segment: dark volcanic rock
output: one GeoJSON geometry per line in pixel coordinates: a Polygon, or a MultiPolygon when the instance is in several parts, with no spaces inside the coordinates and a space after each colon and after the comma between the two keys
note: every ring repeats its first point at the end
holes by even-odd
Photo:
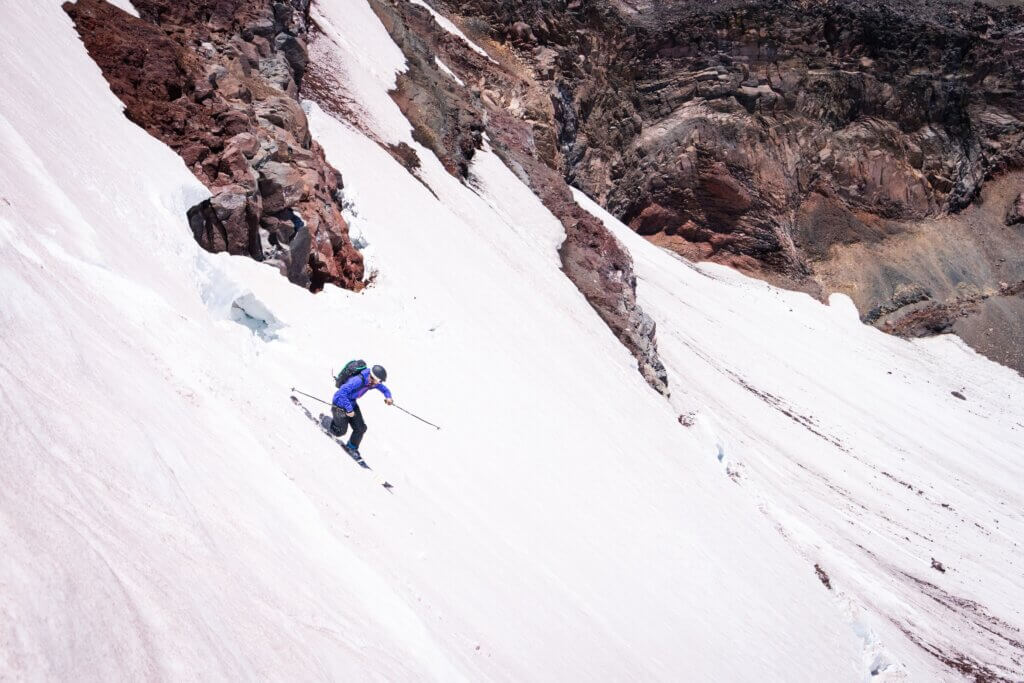
{"type": "MultiPolygon", "coordinates": [[[[401,16],[394,10],[374,0],[370,5],[386,18],[392,37],[402,49],[408,60],[408,70],[399,76],[397,89],[393,92],[394,99],[413,126],[413,136],[415,140],[435,153],[449,172],[463,178],[468,176],[470,162],[477,149],[481,146],[484,126],[480,109],[467,103],[464,90],[448,76],[440,72],[434,61],[434,53],[427,41],[436,27],[433,17],[424,7],[414,5],[404,8],[401,16]]],[[[482,69],[486,60],[474,53],[482,69]]]]}
{"type": "MultiPolygon", "coordinates": [[[[548,44],[558,53],[551,96],[557,97],[566,176],[637,229],[706,244],[709,257],[729,251],[753,257],[762,266],[799,278],[808,273],[803,254],[789,247],[793,211],[811,196],[839,211],[861,211],[889,219],[918,218],[964,207],[975,197],[987,172],[1021,165],[1024,127],[1016,116],[1024,110],[1018,91],[1021,66],[1020,11],[940,2],[941,8],[909,1],[893,9],[889,3],[834,1],[806,5],[780,2],[668,3],[656,10],[632,12],[613,1],[584,3],[577,12],[557,11],[541,0],[506,3],[473,0],[449,3],[461,13],[487,17],[494,33],[508,35],[508,26],[544,25],[548,44]],[[650,207],[673,212],[658,226],[650,221],[650,207]]],[[[862,227],[852,224],[855,240],[862,227]]]]}
{"type": "Polygon", "coordinates": [[[296,97],[309,61],[304,40],[308,0],[293,0],[289,3],[266,0],[133,0],[141,18],[135,18],[102,0],[81,0],[63,5],[115,93],[125,104],[126,116],[177,151],[187,166],[212,192],[211,198],[188,211],[188,222],[198,243],[209,251],[225,251],[275,263],[292,282],[317,290],[328,282],[354,290],[363,287],[363,259],[351,243],[339,202],[340,178],[309,134],[307,118],[296,97]]]}
{"type": "MultiPolygon", "coordinates": [[[[822,296],[830,289],[851,294],[863,314],[893,302],[893,290],[907,283],[931,290],[938,310],[980,319],[986,307],[960,307],[961,285],[989,292],[1024,278],[1024,233],[1003,234],[1004,217],[984,212],[961,218],[993,180],[1019,173],[1024,163],[1024,10],[1015,3],[964,3],[953,0],[828,0],[817,3],[752,0],[628,2],[616,0],[564,3],[547,0],[442,0],[448,10],[504,46],[530,85],[513,86],[514,95],[541,89],[551,104],[518,114],[537,131],[537,151],[544,161],[651,241],[691,258],[724,262],[774,282],[822,296]],[[970,240],[965,258],[956,254],[963,234],[970,240]],[[864,246],[872,250],[868,259],[854,257],[864,246]]],[[[981,350],[988,343],[971,331],[981,323],[946,325],[920,315],[923,330],[953,330],[981,350]]],[[[1006,344],[1024,350],[1024,337],[1000,339],[995,357],[1024,370],[1006,344]]],[[[514,110],[516,98],[502,91],[497,106],[514,110]]],[[[1004,220],[1012,224],[1022,212],[1010,209],[1004,220]]]]}

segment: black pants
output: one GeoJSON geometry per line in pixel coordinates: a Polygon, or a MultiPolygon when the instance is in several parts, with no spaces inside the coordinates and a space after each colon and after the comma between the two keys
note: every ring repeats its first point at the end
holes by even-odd
{"type": "Polygon", "coordinates": [[[355,413],[353,417],[348,417],[344,410],[336,406],[332,406],[332,411],[333,419],[331,425],[332,432],[339,436],[343,436],[347,431],[350,423],[352,427],[352,435],[349,442],[352,447],[358,450],[360,444],[367,427],[363,418],[360,408],[357,403],[353,402],[353,412],[355,413]]]}

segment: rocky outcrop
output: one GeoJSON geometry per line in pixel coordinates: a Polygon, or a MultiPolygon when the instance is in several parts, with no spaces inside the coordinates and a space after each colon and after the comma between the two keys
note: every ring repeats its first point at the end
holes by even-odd
{"type": "MultiPolygon", "coordinates": [[[[465,89],[455,83],[451,77],[441,73],[434,59],[434,53],[428,42],[437,27],[431,14],[422,6],[412,6],[400,12],[398,8],[377,2],[370,2],[376,12],[389,18],[389,31],[408,59],[407,70],[398,76],[397,87],[391,95],[413,127],[413,137],[420,144],[434,152],[450,173],[462,178],[468,177],[471,158],[482,145],[484,126],[482,111],[465,97],[465,89]]],[[[482,57],[474,53],[480,68],[487,62],[482,57]]],[[[454,36],[446,35],[450,43],[455,40],[454,36]]]]}
{"type": "Polygon", "coordinates": [[[356,290],[363,286],[363,259],[351,243],[341,209],[342,180],[309,134],[306,116],[297,98],[308,63],[305,41],[309,0],[133,0],[141,18],[136,18],[101,0],[81,0],[64,4],[88,50],[125,106],[126,116],[175,150],[194,174],[211,189],[212,197],[189,211],[187,219],[197,241],[207,250],[241,254],[276,265],[291,281],[316,291],[328,283],[356,290]]]}
{"type": "MultiPolygon", "coordinates": [[[[470,163],[487,132],[492,149],[527,183],[564,226],[567,236],[559,251],[564,271],[616,336],[635,357],[642,377],[657,391],[668,395],[667,373],[658,356],[654,321],[636,304],[636,281],[630,256],[602,223],[576,205],[566,181],[557,170],[557,147],[552,106],[543,89],[536,87],[528,73],[518,73],[514,65],[489,60],[440,27],[425,8],[405,1],[371,0],[371,5],[407,58],[408,70],[398,78],[398,88],[391,95],[412,124],[416,141],[435,153],[451,174],[466,181],[470,176],[470,163]],[[451,74],[444,73],[435,58],[439,59],[456,74],[462,74],[467,85],[459,85],[451,74]]],[[[322,96],[324,108],[351,119],[352,114],[329,96],[329,88],[313,88],[322,96]]],[[[516,39],[528,43],[537,38],[520,26],[516,39]]],[[[331,77],[312,66],[311,77],[328,81],[331,77]]],[[[391,151],[404,164],[404,158],[391,151]]]]}
{"type": "MultiPolygon", "coordinates": [[[[872,310],[897,306],[908,286],[928,289],[937,308],[962,313],[965,323],[946,326],[980,349],[1000,334],[987,327],[982,341],[969,320],[1006,297],[1004,284],[1022,280],[1024,267],[1016,256],[1024,246],[1024,232],[1002,232],[1020,216],[999,197],[1005,216],[979,210],[964,218],[991,180],[1017,171],[1024,163],[1024,9],[1010,5],[918,0],[834,0],[793,3],[780,0],[654,2],[519,0],[446,0],[445,8],[507,51],[551,104],[538,108],[534,128],[553,127],[554,148],[545,161],[647,238],[692,259],[720,261],[779,284],[824,297],[830,290],[851,294],[867,321],[872,310]],[[955,254],[954,237],[967,233],[970,253],[947,262],[912,259],[893,245],[932,245],[938,252],[955,254]],[[993,296],[982,307],[958,305],[980,292],[993,296]],[[963,228],[939,233],[929,223],[953,220],[963,228]],[[871,249],[871,258],[859,265],[851,253],[871,249]]],[[[1015,364],[1024,340],[1016,332],[1000,340],[993,358],[1015,364]]],[[[1000,301],[1006,311],[1018,304],[1000,301]]],[[[938,326],[911,326],[927,332],[938,326]]]]}

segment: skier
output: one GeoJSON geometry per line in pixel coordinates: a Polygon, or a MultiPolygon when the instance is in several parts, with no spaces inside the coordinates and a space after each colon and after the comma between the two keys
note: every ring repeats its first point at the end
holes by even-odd
{"type": "Polygon", "coordinates": [[[339,385],[338,389],[333,398],[332,413],[333,418],[330,425],[331,432],[337,436],[343,436],[351,423],[352,435],[345,447],[358,457],[360,443],[367,428],[359,406],[356,400],[364,395],[369,389],[376,389],[384,394],[386,405],[393,405],[390,390],[383,384],[387,376],[386,370],[380,365],[375,365],[371,368],[365,368],[339,385]]]}

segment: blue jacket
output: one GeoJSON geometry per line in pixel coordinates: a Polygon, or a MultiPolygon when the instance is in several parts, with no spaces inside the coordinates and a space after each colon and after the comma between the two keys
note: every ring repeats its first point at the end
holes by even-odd
{"type": "Polygon", "coordinates": [[[340,387],[333,397],[333,404],[347,412],[353,412],[354,402],[372,388],[381,391],[387,398],[391,398],[391,392],[382,382],[371,387],[369,378],[371,370],[367,369],[351,378],[340,387]]]}

